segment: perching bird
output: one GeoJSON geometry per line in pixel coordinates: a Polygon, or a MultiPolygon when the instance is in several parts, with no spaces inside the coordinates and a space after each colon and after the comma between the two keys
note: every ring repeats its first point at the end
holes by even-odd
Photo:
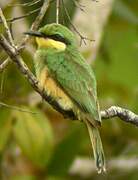
{"type": "Polygon", "coordinates": [[[35,59],[34,63],[35,65],[36,75],[40,83],[40,85],[47,94],[58,103],[61,108],[65,110],[69,110],[73,111],[77,118],[85,123],[87,127],[92,145],[96,166],[99,173],[105,170],[105,159],[102,144],[98,130],[98,128],[101,124],[101,120],[99,107],[97,97],[96,82],[95,77],[93,71],[89,65],[88,65],[83,57],[79,52],[75,38],[75,36],[69,29],[62,25],[53,23],[45,26],[41,28],[38,32],[26,32],[26,34],[36,37],[36,41],[38,45],[38,48],[35,54],[35,59]]]}

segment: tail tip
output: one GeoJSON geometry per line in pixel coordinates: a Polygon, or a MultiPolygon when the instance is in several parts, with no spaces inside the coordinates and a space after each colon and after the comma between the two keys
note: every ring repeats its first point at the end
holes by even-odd
{"type": "Polygon", "coordinates": [[[98,174],[105,173],[106,173],[106,169],[104,165],[103,167],[99,167],[97,170],[98,174]]]}

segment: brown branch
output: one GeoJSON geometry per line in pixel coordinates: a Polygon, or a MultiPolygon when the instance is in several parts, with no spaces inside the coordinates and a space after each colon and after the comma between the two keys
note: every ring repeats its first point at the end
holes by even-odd
{"type": "MultiPolygon", "coordinates": [[[[12,35],[11,34],[11,33],[6,20],[2,10],[0,7],[0,17],[6,31],[7,36],[10,44],[11,44],[14,49],[15,47],[12,35]]],[[[7,67],[10,62],[10,59],[9,58],[7,59],[1,64],[0,65],[0,72],[4,72],[2,71],[7,67]]]]}
{"type": "MultiPolygon", "coordinates": [[[[51,103],[52,107],[61,113],[66,117],[70,118],[71,119],[77,119],[76,115],[72,112],[74,111],[66,111],[62,109],[56,101],[55,101],[43,91],[39,85],[39,83],[36,78],[24,62],[19,54],[19,50],[20,50],[26,46],[25,45],[29,38],[28,36],[26,37],[25,38],[21,44],[21,49],[17,49],[12,38],[11,34],[4,16],[2,11],[0,8],[0,16],[2,20],[8,36],[9,38],[9,42],[3,37],[5,36],[0,35],[0,44],[11,59],[16,65],[20,71],[30,83],[34,90],[38,92],[44,100],[45,99],[50,105],[51,103]]],[[[113,106],[108,109],[104,111],[101,111],[101,115],[102,119],[108,119],[114,117],[118,117],[122,120],[126,122],[128,122],[134,125],[138,126],[138,115],[137,115],[130,111],[126,109],[124,109],[120,107],[113,106]]],[[[44,1],[44,3],[41,9],[39,14],[36,18],[35,22],[32,25],[31,30],[36,30],[38,27],[45,13],[49,6],[50,0],[48,1],[44,1]]],[[[3,62],[5,63],[3,64],[1,64],[0,68],[3,69],[3,67],[6,67],[8,63],[6,62],[9,60],[7,60],[3,62]]]]}
{"type": "Polygon", "coordinates": [[[124,121],[132,124],[138,126],[138,115],[137,115],[131,111],[130,110],[115,106],[111,106],[110,108],[104,111],[101,111],[102,120],[103,119],[107,119],[115,117],[119,117],[120,119],[124,121]]]}
{"type": "MultiPolygon", "coordinates": [[[[44,2],[37,17],[36,18],[31,27],[30,30],[34,31],[37,30],[47,10],[51,1],[49,0],[44,0],[44,2]]],[[[13,42],[11,34],[6,21],[5,16],[4,18],[3,14],[1,9],[0,13],[1,11],[0,16],[2,21],[6,29],[7,33],[9,37],[10,42],[12,42],[12,46],[14,47],[14,42],[13,42]]],[[[19,51],[25,48],[25,46],[28,41],[30,37],[27,34],[23,39],[21,43],[18,48],[18,52],[19,51]]],[[[5,61],[0,65],[0,72],[2,72],[8,65],[10,61],[9,59],[5,61]]]]}
{"type": "MultiPolygon", "coordinates": [[[[53,108],[64,115],[64,117],[67,117],[74,120],[75,119],[77,119],[76,115],[71,111],[66,111],[62,109],[56,101],[55,101],[43,91],[39,85],[39,84],[36,78],[33,74],[29,69],[22,59],[19,55],[19,52],[9,44],[5,38],[1,35],[0,38],[0,44],[6,52],[10,57],[11,59],[16,65],[20,71],[30,83],[34,90],[38,92],[44,100],[45,100],[50,104],[51,104],[53,108]]],[[[138,115],[137,115],[130,111],[126,109],[124,109],[120,107],[113,106],[108,109],[104,111],[101,111],[101,115],[102,119],[107,119],[115,117],[119,117],[122,120],[126,122],[128,122],[134,125],[138,126],[138,115]]]]}
{"type": "Polygon", "coordinates": [[[64,117],[68,117],[72,119],[77,119],[75,115],[72,111],[66,111],[62,109],[56,101],[55,101],[43,91],[39,85],[38,81],[31,71],[29,69],[22,59],[19,55],[19,52],[12,47],[2,35],[0,35],[0,44],[1,46],[9,56],[14,63],[15,63],[17,67],[24,76],[29,82],[32,87],[33,87],[35,91],[39,93],[43,99],[47,101],[48,103],[52,105],[53,108],[64,115],[64,117]]]}
{"type": "Polygon", "coordinates": [[[1,20],[3,24],[7,34],[8,39],[11,45],[14,47],[14,44],[12,36],[10,32],[10,29],[9,28],[6,20],[1,8],[0,9],[0,14],[1,20]]]}

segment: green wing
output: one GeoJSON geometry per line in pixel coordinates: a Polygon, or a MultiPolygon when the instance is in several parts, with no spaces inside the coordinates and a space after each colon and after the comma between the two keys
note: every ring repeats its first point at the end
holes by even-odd
{"type": "Polygon", "coordinates": [[[95,76],[94,75],[92,69],[88,66],[90,65],[86,64],[81,54],[77,53],[72,54],[66,53],[55,56],[49,59],[50,64],[48,64],[48,67],[52,74],[54,78],[61,87],[69,96],[72,99],[79,109],[90,116],[91,119],[94,119],[98,121],[102,121],[100,119],[97,101],[96,84],[95,76]]]}

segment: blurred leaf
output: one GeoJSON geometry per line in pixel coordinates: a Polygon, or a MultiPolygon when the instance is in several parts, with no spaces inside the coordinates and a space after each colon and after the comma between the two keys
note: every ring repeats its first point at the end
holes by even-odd
{"type": "Polygon", "coordinates": [[[115,1],[114,10],[113,8],[113,13],[118,16],[124,20],[128,21],[128,22],[133,24],[138,25],[138,17],[136,15],[131,9],[125,2],[124,0],[124,2],[120,0],[116,0],[118,1],[115,1]]]}
{"type": "Polygon", "coordinates": [[[3,95],[3,96],[6,100],[7,98],[8,104],[10,100],[10,104],[15,103],[16,103],[20,102],[20,98],[23,99],[28,93],[28,92],[32,90],[32,89],[29,83],[19,71],[15,66],[11,63],[7,68],[4,74],[4,79],[5,79],[3,95]]]}
{"type": "Polygon", "coordinates": [[[35,108],[28,108],[28,110],[39,113],[37,114],[26,113],[20,112],[15,112],[14,116],[15,116],[17,121],[14,126],[14,132],[15,138],[17,142],[21,148],[24,153],[37,165],[41,167],[43,167],[46,165],[50,158],[53,150],[53,133],[49,121],[42,112],[41,112],[35,108]]]}
{"type": "Polygon", "coordinates": [[[37,178],[33,176],[25,175],[20,175],[22,176],[18,175],[20,176],[14,176],[9,179],[12,180],[37,180],[37,178]]]}
{"type": "Polygon", "coordinates": [[[138,60],[138,52],[137,54],[138,49],[137,44],[138,41],[137,30],[130,26],[120,28],[120,30],[114,28],[114,26],[109,25],[107,30],[105,34],[106,38],[103,39],[107,41],[106,47],[109,54],[110,60],[110,62],[105,64],[105,63],[102,58],[104,58],[99,56],[97,57],[96,66],[96,72],[98,76],[98,79],[105,77],[107,77],[111,80],[112,84],[114,83],[121,84],[125,88],[127,87],[128,89],[132,88],[137,87],[138,81],[137,71],[138,63],[137,58],[138,60]]]}
{"type": "Polygon", "coordinates": [[[125,147],[124,148],[121,153],[120,156],[121,157],[131,157],[129,158],[133,157],[132,158],[136,157],[137,159],[138,155],[138,150],[137,152],[138,148],[137,149],[138,144],[136,140],[136,142],[132,141],[125,147]]]}
{"type": "Polygon", "coordinates": [[[12,124],[11,111],[9,109],[1,108],[0,111],[0,152],[3,150],[7,142],[10,137],[10,135],[12,128],[12,124]]]}
{"type": "Polygon", "coordinates": [[[46,180],[70,180],[70,178],[66,176],[67,177],[63,177],[53,176],[49,176],[49,178],[48,176],[46,180]]]}
{"type": "Polygon", "coordinates": [[[72,163],[77,154],[79,153],[81,145],[82,139],[82,130],[83,126],[79,124],[77,124],[81,122],[77,122],[71,129],[70,127],[70,133],[59,143],[55,149],[55,151],[53,155],[49,165],[48,168],[48,174],[51,175],[62,175],[62,176],[67,174],[72,163]]]}

